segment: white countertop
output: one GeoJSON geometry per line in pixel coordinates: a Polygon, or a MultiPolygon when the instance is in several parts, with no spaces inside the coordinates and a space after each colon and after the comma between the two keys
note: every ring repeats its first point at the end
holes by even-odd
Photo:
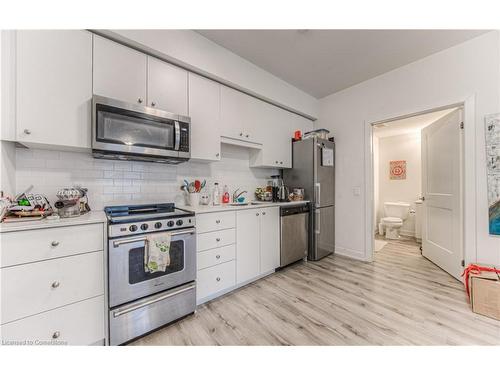
{"type": "Polygon", "coordinates": [[[308,203],[311,201],[294,201],[290,202],[259,202],[256,204],[239,205],[223,204],[217,206],[209,205],[199,205],[198,207],[194,207],[185,205],[179,205],[176,207],[183,209],[199,214],[216,212],[227,211],[232,211],[250,209],[255,209],[269,207],[278,207],[299,205],[301,204],[308,203]]]}
{"type": "Polygon", "coordinates": [[[28,230],[48,228],[90,224],[95,223],[104,223],[108,221],[103,211],[92,211],[78,217],[70,218],[63,218],[52,220],[45,219],[33,221],[5,223],[0,224],[0,233],[28,230]]]}

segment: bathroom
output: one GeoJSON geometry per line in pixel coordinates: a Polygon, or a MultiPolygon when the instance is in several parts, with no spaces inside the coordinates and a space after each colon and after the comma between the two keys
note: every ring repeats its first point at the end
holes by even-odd
{"type": "Polygon", "coordinates": [[[392,242],[405,243],[418,253],[422,237],[421,223],[422,219],[422,162],[421,153],[422,145],[421,138],[422,130],[439,119],[451,112],[452,108],[373,125],[373,165],[374,199],[374,232],[375,236],[374,251],[379,252],[392,242]]]}

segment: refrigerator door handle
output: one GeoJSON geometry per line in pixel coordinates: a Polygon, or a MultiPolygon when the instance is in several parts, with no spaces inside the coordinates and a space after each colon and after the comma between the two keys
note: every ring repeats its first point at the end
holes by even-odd
{"type": "Polygon", "coordinates": [[[319,209],[318,209],[316,210],[315,211],[316,218],[315,223],[315,234],[319,235],[321,232],[320,228],[321,224],[321,213],[319,209]]]}
{"type": "Polygon", "coordinates": [[[316,207],[319,207],[321,202],[321,184],[319,183],[315,183],[315,203],[316,207]]]}

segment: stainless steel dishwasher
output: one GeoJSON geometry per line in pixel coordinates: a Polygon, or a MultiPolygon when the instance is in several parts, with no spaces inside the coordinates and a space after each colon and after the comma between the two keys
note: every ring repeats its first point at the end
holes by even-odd
{"type": "Polygon", "coordinates": [[[309,216],[310,214],[309,203],[299,202],[296,204],[280,207],[281,231],[280,265],[280,268],[307,257],[309,246],[309,216]]]}

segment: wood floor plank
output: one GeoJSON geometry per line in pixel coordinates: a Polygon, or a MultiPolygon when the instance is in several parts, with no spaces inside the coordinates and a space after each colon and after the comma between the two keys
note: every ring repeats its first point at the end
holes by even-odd
{"type": "Polygon", "coordinates": [[[136,341],[131,345],[500,345],[500,322],[471,312],[462,284],[420,255],[419,245],[412,241],[404,240],[391,241],[375,254],[375,262],[368,263],[341,256],[331,256],[316,262],[298,263],[239,289],[199,307],[196,313],[136,341]]]}

